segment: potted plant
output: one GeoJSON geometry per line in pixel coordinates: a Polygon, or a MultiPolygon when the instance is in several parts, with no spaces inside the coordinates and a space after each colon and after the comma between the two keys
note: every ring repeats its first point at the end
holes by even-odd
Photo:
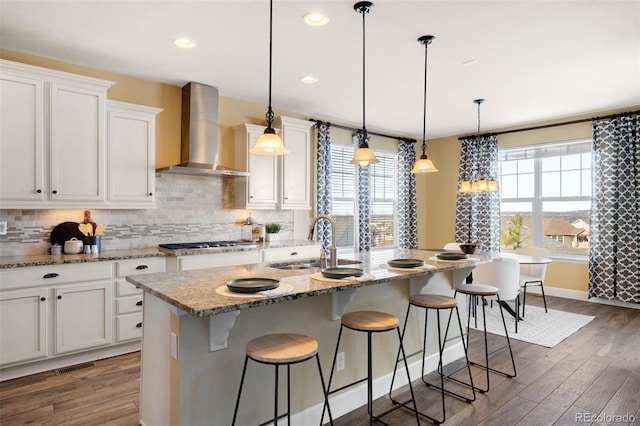
{"type": "Polygon", "coordinates": [[[266,235],[266,240],[270,242],[275,241],[279,241],[280,237],[278,233],[279,233],[281,229],[281,225],[277,223],[270,223],[265,225],[266,235]]]}

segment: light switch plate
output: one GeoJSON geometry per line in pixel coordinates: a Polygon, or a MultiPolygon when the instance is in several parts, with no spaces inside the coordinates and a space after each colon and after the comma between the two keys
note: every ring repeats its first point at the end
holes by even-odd
{"type": "Polygon", "coordinates": [[[0,221],[0,235],[7,235],[7,221],[0,221]]]}

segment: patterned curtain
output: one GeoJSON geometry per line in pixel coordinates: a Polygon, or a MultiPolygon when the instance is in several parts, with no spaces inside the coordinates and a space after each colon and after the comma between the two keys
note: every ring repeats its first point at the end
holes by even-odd
{"type": "Polygon", "coordinates": [[[635,303],[640,303],[640,232],[638,228],[640,224],[640,114],[634,113],[633,115],[604,120],[596,120],[593,124],[593,139],[592,162],[593,183],[590,228],[589,297],[597,297],[635,303]]]}
{"type": "Polygon", "coordinates": [[[402,139],[398,142],[398,163],[397,180],[398,202],[397,206],[398,222],[398,244],[399,248],[408,249],[416,249],[418,245],[417,216],[416,191],[415,175],[410,172],[415,162],[416,157],[414,146],[415,141],[402,139]]]}
{"type": "MultiPolygon", "coordinates": [[[[486,192],[484,193],[458,193],[456,207],[455,242],[476,241],[481,245],[481,249],[487,251],[500,251],[500,194],[496,192],[486,192]]],[[[462,140],[462,144],[458,180],[477,178],[481,175],[497,178],[498,174],[498,148],[496,134],[483,137],[470,137],[462,140]]]]}
{"type": "MultiPolygon", "coordinates": [[[[332,215],[331,175],[331,152],[330,123],[321,122],[317,122],[316,127],[316,213],[321,214],[332,215]]],[[[325,220],[320,220],[316,226],[318,238],[325,250],[329,250],[332,236],[330,224],[325,220]]]]}
{"type": "MultiPolygon", "coordinates": [[[[370,222],[371,216],[370,193],[370,171],[369,167],[364,167],[356,166],[357,170],[357,178],[356,203],[358,215],[358,243],[356,249],[359,252],[368,252],[371,248],[371,229],[370,222]]],[[[354,137],[356,146],[361,146],[360,140],[366,137],[368,140],[368,136],[359,130],[354,137]]]]}

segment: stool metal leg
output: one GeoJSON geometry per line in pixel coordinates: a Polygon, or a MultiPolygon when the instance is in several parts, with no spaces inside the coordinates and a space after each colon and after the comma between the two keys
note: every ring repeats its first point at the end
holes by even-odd
{"type": "MultiPolygon", "coordinates": [[[[325,383],[321,367],[320,359],[318,354],[316,352],[316,358],[319,374],[323,392],[324,398],[324,403],[328,413],[330,424],[333,425],[333,421],[330,406],[328,399],[328,389],[325,385],[325,383]]],[[[324,417],[324,406],[323,411],[322,417],[324,417]]],[[[322,426],[322,419],[321,417],[321,426],[322,426]]]]}
{"type": "Polygon", "coordinates": [[[243,386],[248,360],[248,356],[245,356],[243,371],[241,376],[241,380],[237,398],[232,422],[232,426],[234,426],[236,422],[237,414],[239,406],[240,399],[243,386]]]}
{"type": "Polygon", "coordinates": [[[279,390],[278,388],[279,370],[277,363],[275,366],[275,385],[274,406],[274,425],[278,426],[277,425],[278,417],[278,398],[279,390]]]}
{"type": "MultiPolygon", "coordinates": [[[[471,364],[486,370],[486,381],[487,385],[485,390],[476,386],[477,390],[483,393],[489,391],[490,387],[489,373],[491,371],[509,378],[512,378],[516,376],[516,369],[507,328],[502,307],[499,296],[496,295],[498,302],[498,306],[499,306],[508,347],[510,354],[513,370],[513,374],[508,373],[489,367],[489,360],[488,341],[486,327],[486,315],[484,301],[484,296],[482,296],[483,304],[482,306],[483,310],[484,336],[485,354],[485,365],[473,362],[471,364]]],[[[497,350],[503,349],[503,347],[497,350]]],[[[498,350],[491,352],[493,353],[498,350]]]]}

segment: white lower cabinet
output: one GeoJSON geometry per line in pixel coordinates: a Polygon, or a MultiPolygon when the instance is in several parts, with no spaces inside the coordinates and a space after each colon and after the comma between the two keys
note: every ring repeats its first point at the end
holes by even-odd
{"type": "Polygon", "coordinates": [[[129,259],[116,262],[116,281],[115,312],[116,342],[125,342],[142,338],[143,291],[126,281],[125,277],[131,275],[136,275],[160,272],[166,272],[166,262],[165,258],[146,258],[142,259],[129,259]]]}
{"type": "Polygon", "coordinates": [[[262,250],[262,262],[287,261],[294,261],[300,259],[314,258],[320,256],[321,248],[320,244],[315,245],[299,246],[276,247],[262,250]]]}
{"type": "Polygon", "coordinates": [[[177,258],[177,264],[178,270],[184,271],[226,266],[259,263],[260,261],[260,250],[253,250],[251,251],[246,251],[230,252],[200,255],[182,256],[177,258]]]}
{"type": "Polygon", "coordinates": [[[112,296],[111,291],[112,281],[103,281],[96,283],[54,287],[53,292],[55,307],[55,351],[56,355],[99,347],[112,344],[112,311],[111,306],[112,296]]]}
{"type": "Polygon", "coordinates": [[[3,378],[12,376],[4,374],[4,368],[39,362],[48,362],[67,355],[78,354],[98,348],[108,348],[113,342],[113,262],[95,262],[91,263],[39,266],[0,270],[0,366],[3,378]]]}
{"type": "Polygon", "coordinates": [[[47,289],[38,289],[15,291],[6,291],[0,292],[0,365],[43,358],[47,356],[47,289]]]}

